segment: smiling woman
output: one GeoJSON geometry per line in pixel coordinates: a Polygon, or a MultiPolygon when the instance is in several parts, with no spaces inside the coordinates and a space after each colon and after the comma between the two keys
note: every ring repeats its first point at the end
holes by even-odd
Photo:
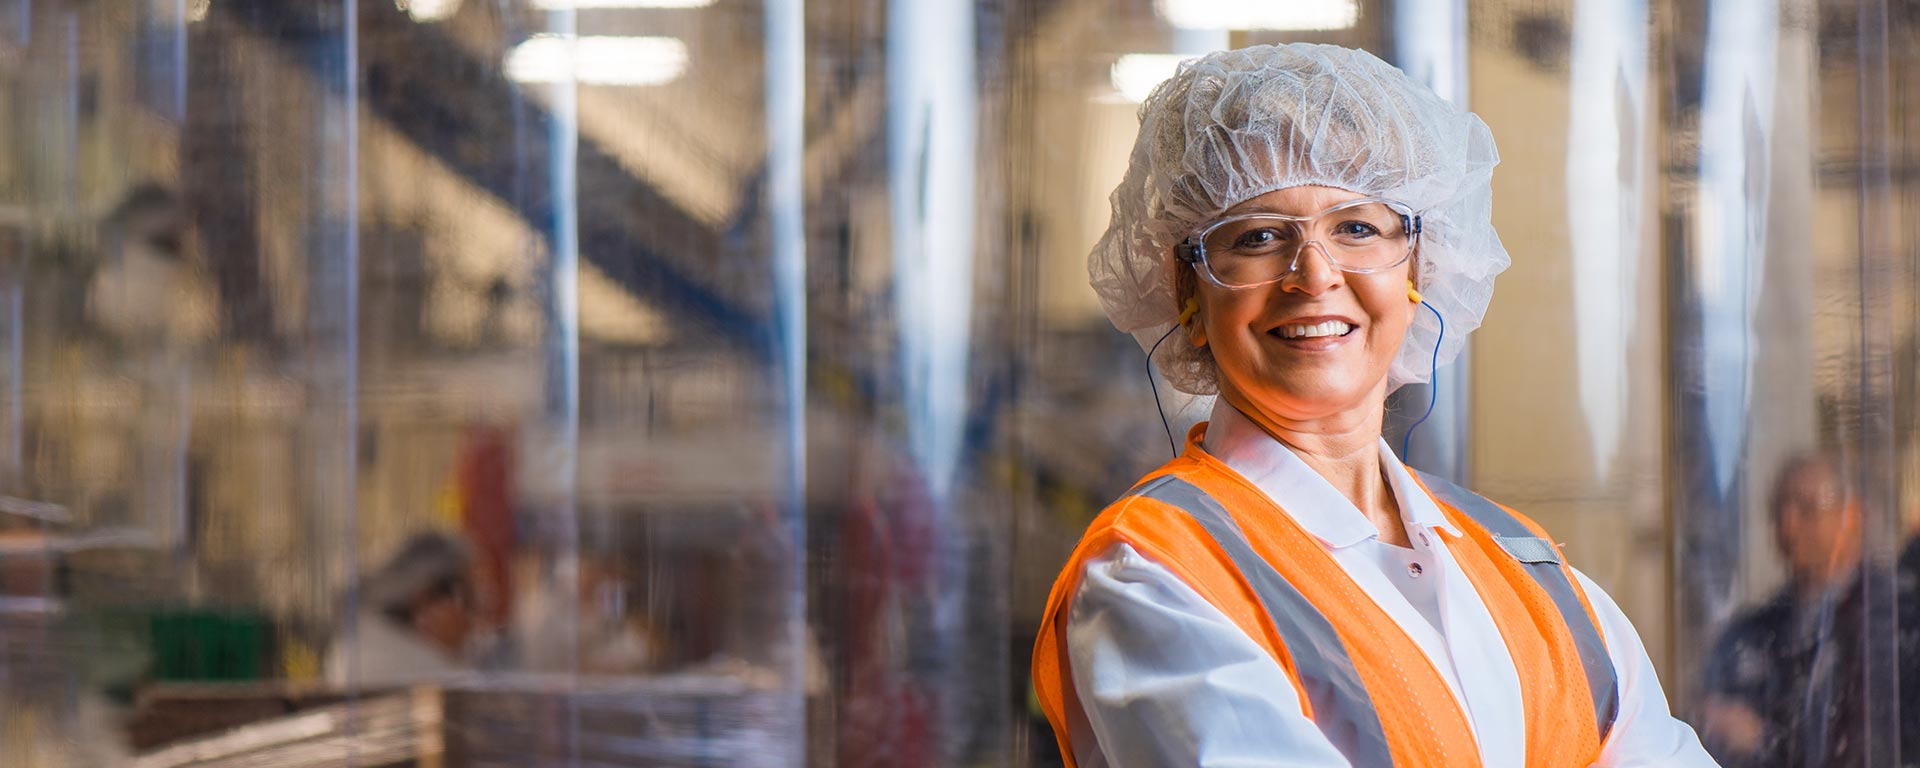
{"type": "Polygon", "coordinates": [[[1183,454],[1147,475],[1092,523],[1055,584],[1035,650],[1034,683],[1069,764],[1090,766],[1259,765],[1460,766],[1713,765],[1690,728],[1671,715],[1642,643],[1613,600],[1569,564],[1545,531],[1521,514],[1401,464],[1381,438],[1386,395],[1456,355],[1466,332],[1478,325],[1507,256],[1490,224],[1490,177],[1497,158],[1488,127],[1367,53],[1328,46],[1288,45],[1216,53],[1186,64],[1146,100],[1128,174],[1112,197],[1112,223],[1089,259],[1093,284],[1115,326],[1145,340],[1181,335],[1155,362],[1182,391],[1219,395],[1211,422],[1194,427],[1183,454]]]}
{"type": "Polygon", "coordinates": [[[1273,212],[1326,210],[1312,231],[1290,235],[1292,246],[1254,247],[1252,243],[1286,239],[1257,229],[1241,235],[1215,257],[1212,247],[1203,261],[1208,280],[1188,281],[1188,295],[1198,299],[1201,310],[1186,331],[1193,348],[1209,350],[1219,374],[1216,385],[1223,399],[1244,413],[1267,413],[1264,422],[1282,418],[1301,422],[1344,413],[1371,414],[1377,422],[1381,409],[1358,409],[1370,402],[1384,403],[1387,374],[1419,306],[1408,301],[1409,236],[1382,237],[1378,232],[1389,223],[1368,224],[1364,207],[1344,207],[1347,203],[1367,201],[1359,194],[1330,186],[1297,186],[1268,192],[1235,208],[1273,212]],[[1341,230],[1370,229],[1373,235],[1341,230]]]}

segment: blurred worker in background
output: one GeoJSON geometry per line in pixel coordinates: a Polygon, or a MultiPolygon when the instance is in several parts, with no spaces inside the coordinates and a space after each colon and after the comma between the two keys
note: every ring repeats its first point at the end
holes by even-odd
{"type": "Polygon", "coordinates": [[[1910,763],[1920,762],[1920,530],[1909,524],[1908,539],[1897,564],[1896,593],[1896,644],[1899,672],[1899,727],[1901,756],[1910,763]]]}
{"type": "Polygon", "coordinates": [[[85,305],[89,321],[113,339],[137,347],[181,345],[202,342],[218,329],[218,293],[211,275],[188,248],[188,218],[185,205],[176,193],[162,185],[147,183],[133,187],[102,224],[102,261],[87,283],[85,305]]]}
{"type": "Polygon", "coordinates": [[[384,565],[361,581],[357,620],[344,628],[330,650],[326,670],[329,681],[339,687],[387,688],[444,678],[470,668],[471,650],[479,622],[473,599],[473,555],[464,541],[444,534],[428,533],[411,537],[384,565]]]}
{"type": "Polygon", "coordinates": [[[1718,639],[1709,658],[1701,720],[1703,740],[1724,766],[1861,765],[1858,707],[1859,640],[1861,636],[1861,512],[1840,465],[1829,456],[1811,453],[1792,457],[1782,468],[1770,501],[1775,545],[1789,570],[1787,583],[1769,600],[1734,617],[1718,639]]]}

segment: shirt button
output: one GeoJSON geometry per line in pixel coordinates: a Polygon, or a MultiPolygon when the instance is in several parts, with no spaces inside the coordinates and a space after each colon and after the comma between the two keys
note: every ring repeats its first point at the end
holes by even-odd
{"type": "Polygon", "coordinates": [[[1411,577],[1418,578],[1423,574],[1423,567],[1418,563],[1410,563],[1408,566],[1408,571],[1411,577]]]}

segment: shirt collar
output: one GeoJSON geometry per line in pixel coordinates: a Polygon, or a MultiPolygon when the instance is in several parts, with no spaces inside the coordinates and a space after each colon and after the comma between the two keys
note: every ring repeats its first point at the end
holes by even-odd
{"type": "MultiPolygon", "coordinates": [[[[1330,548],[1345,548],[1379,536],[1376,527],[1343,495],[1301,459],[1289,446],[1272,436],[1224,400],[1217,400],[1205,432],[1204,449],[1264,492],[1294,520],[1330,548]]],[[[1378,442],[1383,472],[1400,507],[1402,518],[1411,532],[1417,528],[1437,528],[1457,537],[1461,534],[1383,441],[1378,442]]]]}

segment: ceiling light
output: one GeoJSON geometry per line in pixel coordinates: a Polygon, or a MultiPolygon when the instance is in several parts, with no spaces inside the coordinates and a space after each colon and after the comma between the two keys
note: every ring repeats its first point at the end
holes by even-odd
{"type": "Polygon", "coordinates": [[[506,73],[513,80],[524,83],[547,83],[576,81],[581,84],[632,86],[655,85],[671,81],[684,73],[688,63],[688,49],[680,39],[668,37],[626,37],[596,36],[580,37],[537,35],[515,46],[505,60],[506,73]]]}
{"type": "Polygon", "coordinates": [[[1359,12],[1357,0],[1155,0],[1158,14],[1174,27],[1188,29],[1266,30],[1305,31],[1346,29],[1355,26],[1359,12]]]}
{"type": "Polygon", "coordinates": [[[435,22],[452,16],[460,8],[461,0],[396,0],[397,7],[407,12],[415,22],[435,22]]]}
{"type": "Polygon", "coordinates": [[[1110,76],[1112,85],[1126,99],[1133,102],[1143,102],[1155,87],[1175,74],[1180,62],[1190,57],[1173,54],[1149,54],[1137,53],[1122,55],[1111,68],[1110,76]]]}
{"type": "Polygon", "coordinates": [[[596,9],[632,8],[661,9],[683,9],[702,8],[712,5],[715,0],[533,0],[534,7],[545,10],[596,9]]]}

